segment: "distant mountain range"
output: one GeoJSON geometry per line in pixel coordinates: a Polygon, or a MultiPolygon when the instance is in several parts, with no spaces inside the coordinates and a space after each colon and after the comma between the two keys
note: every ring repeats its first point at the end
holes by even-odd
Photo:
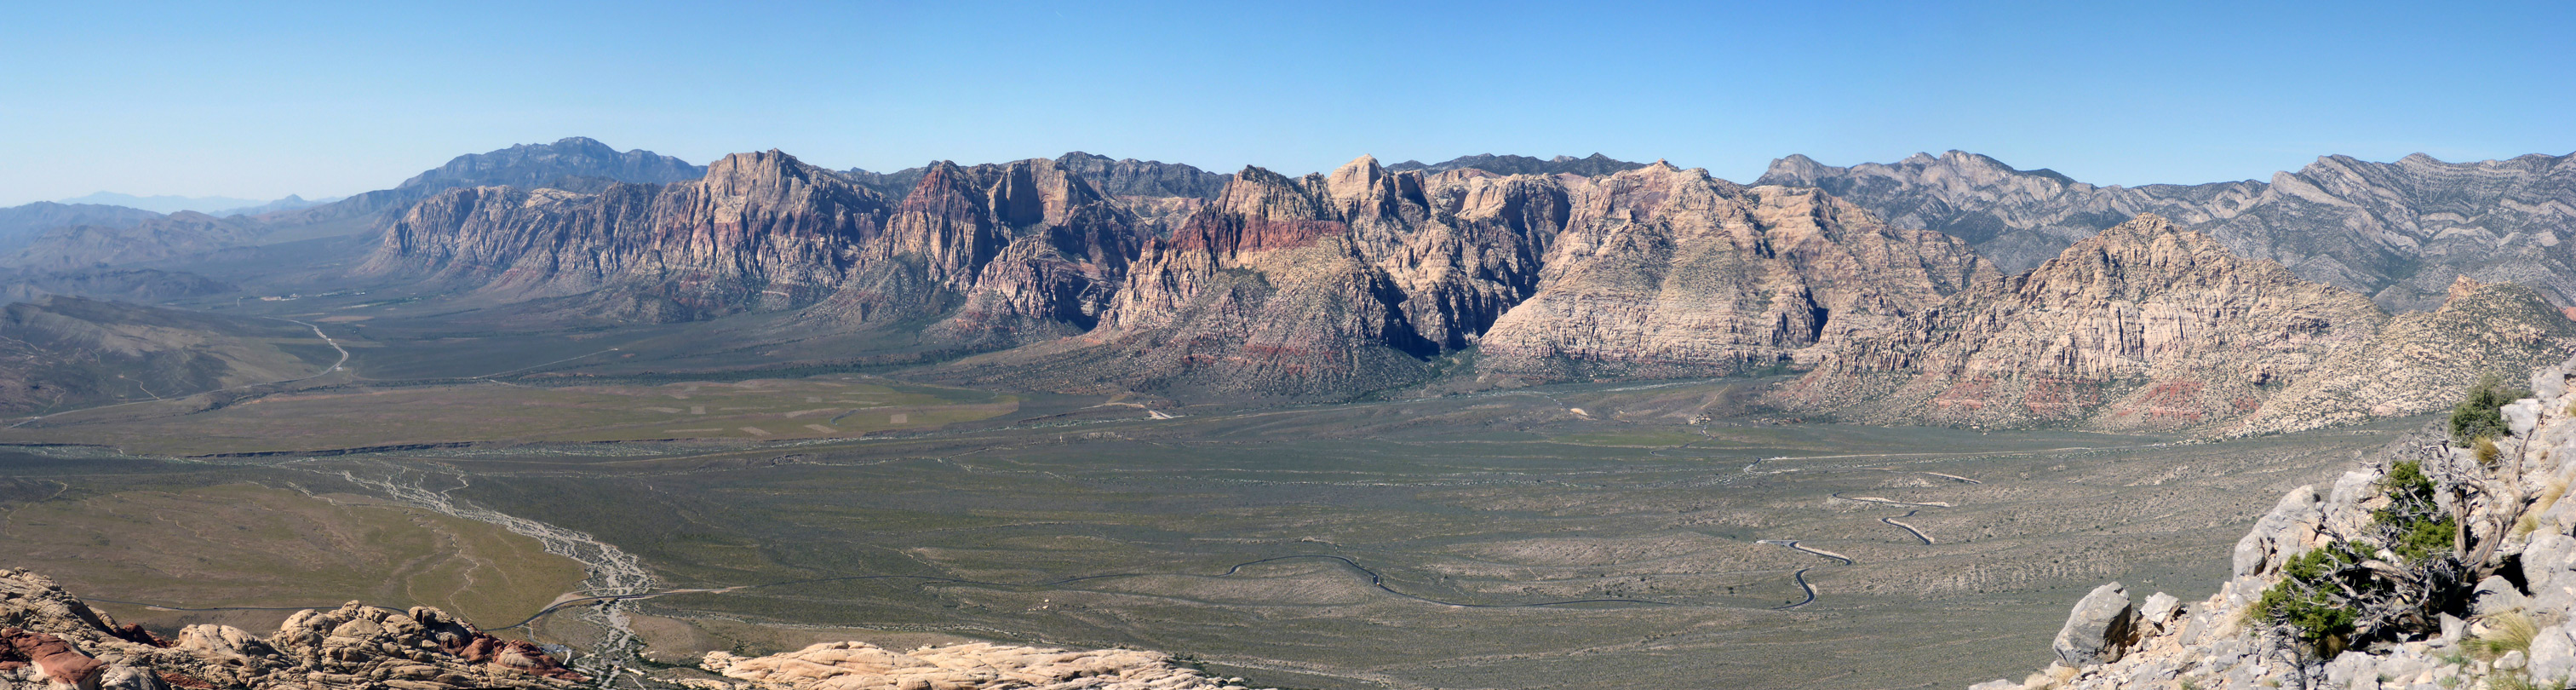
{"type": "MultiPolygon", "coordinates": [[[[319,233],[381,232],[353,275],[446,293],[519,323],[596,327],[774,314],[740,339],[784,344],[842,335],[870,344],[817,357],[918,364],[914,376],[964,384],[1159,395],[1182,400],[1312,400],[1574,381],[1801,373],[1767,403],[1801,413],[1895,422],[2257,432],[2425,410],[2484,369],[2510,370],[2576,346],[2568,305],[2567,157],[2451,164],[2418,157],[2384,165],[2334,157],[2267,183],[2102,188],[1964,153],[1838,168],[1791,156],[1750,187],[1662,164],[1564,157],[1471,156],[1434,165],[1357,160],[1332,172],[1292,177],[1254,167],[1226,176],[1183,165],[1082,154],[969,167],[944,161],[892,173],[824,170],[777,151],[731,155],[706,167],[577,138],[462,157],[395,187],[312,208],[226,219],[185,213],[113,227],[114,219],[49,231],[5,260],[63,286],[100,266],[166,265],[191,253],[319,233]]],[[[137,273],[157,293],[195,289],[184,279],[137,273]]]]}
{"type": "Polygon", "coordinates": [[[2576,248],[2561,245],[2576,240],[2576,155],[2528,155],[2507,160],[2449,164],[2418,153],[2388,164],[2329,155],[2297,172],[2277,172],[2269,182],[2244,181],[2196,185],[2096,186],[2045,169],[2022,171],[1982,155],[1952,151],[1936,157],[1924,153],[1895,163],[1833,167],[1796,155],[1775,161],[1757,183],[1819,187],[1901,226],[1933,229],[1971,241],[1984,255],[2010,270],[2028,269],[2084,237],[2147,212],[2209,234],[2240,256],[2276,260],[2302,277],[2366,294],[2385,307],[2419,312],[2439,306],[2455,276],[2466,275],[2483,282],[2522,282],[2563,307],[2576,306],[2576,248]]]}
{"type": "Polygon", "coordinates": [[[228,209],[255,207],[269,203],[268,201],[223,197],[186,197],[171,195],[140,196],[102,191],[80,197],[58,200],[61,204],[119,206],[164,214],[186,211],[208,213],[228,209]]]}

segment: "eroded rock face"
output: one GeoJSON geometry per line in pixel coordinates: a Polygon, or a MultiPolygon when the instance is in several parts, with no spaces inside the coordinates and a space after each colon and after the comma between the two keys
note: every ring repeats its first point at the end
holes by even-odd
{"type": "Polygon", "coordinates": [[[1841,409],[1868,421],[2000,426],[2071,423],[2110,429],[2182,429],[2228,421],[2256,410],[2278,387],[2315,369],[2321,358],[2369,339],[2387,316],[2360,295],[2300,279],[2273,262],[2239,258],[2206,235],[2178,228],[2162,217],[2146,215],[2079,242],[2025,275],[1975,285],[1900,325],[1854,339],[1779,396],[1785,406],[1810,409],[1841,409]]]}
{"type": "Polygon", "coordinates": [[[1147,242],[1096,328],[1078,339],[969,363],[956,369],[977,380],[1046,378],[1111,387],[1222,391],[1231,395],[1340,396],[1419,381],[1445,355],[1476,348],[1478,376],[1495,381],[1730,374],[1787,364],[1818,346],[1881,327],[1992,272],[1957,240],[1929,232],[1892,230],[1813,191],[1743,187],[1660,163],[1602,177],[1499,175],[1480,170],[1392,171],[1365,157],[1328,174],[1291,178],[1255,168],[1238,173],[1219,199],[1192,214],[1169,238],[1147,242]]]}
{"type": "Polygon", "coordinates": [[[1858,335],[1877,336],[1899,320],[1997,274],[1960,242],[1933,232],[1896,230],[1824,194],[1780,187],[1744,188],[1694,172],[1659,164],[1599,178],[1566,180],[1574,210],[1565,231],[1555,237],[1534,295],[1505,314],[1482,339],[1481,371],[1543,379],[1718,376],[1806,363],[1858,335]]]}
{"type": "Polygon", "coordinates": [[[859,642],[832,642],[813,645],[798,651],[748,658],[720,651],[707,654],[700,668],[743,682],[734,686],[770,690],[916,690],[982,688],[1025,688],[1031,690],[1245,690],[1238,679],[1213,678],[1174,663],[1170,657],[1159,653],[1127,650],[1072,651],[975,643],[898,652],[859,642]]]}
{"type": "Polygon", "coordinates": [[[565,689],[578,687],[583,678],[527,642],[494,638],[431,607],[396,611],[351,603],[334,610],[306,610],[293,615],[276,633],[264,638],[231,626],[193,625],[182,629],[175,640],[162,640],[134,626],[121,626],[39,575],[15,569],[0,571],[0,629],[0,686],[28,670],[55,688],[307,690],[325,688],[391,688],[397,690],[452,690],[464,688],[565,689]]]}

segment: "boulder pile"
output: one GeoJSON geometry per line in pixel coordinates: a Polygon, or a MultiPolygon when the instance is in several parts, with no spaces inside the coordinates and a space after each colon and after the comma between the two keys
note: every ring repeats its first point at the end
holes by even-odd
{"type": "Polygon", "coordinates": [[[2482,439],[2454,439],[2434,428],[2399,441],[2325,487],[2293,489],[2240,540],[2234,550],[2232,579],[2206,600],[2186,603],[2159,592],[2138,606],[2119,582],[2098,587],[2076,604],[2053,644],[2058,661],[2021,681],[1997,680],[1972,686],[1972,690],[2199,688],[2208,689],[2333,688],[2337,690],[2492,690],[2576,687],[2576,501],[2561,500],[2576,480],[2576,395],[2569,394],[2574,359],[2532,374],[2527,396],[2499,409],[2510,433],[2482,439]]]}
{"type": "Polygon", "coordinates": [[[403,611],[365,606],[352,602],[333,610],[305,610],[292,615],[275,634],[262,637],[229,625],[188,625],[173,640],[158,637],[135,626],[121,626],[39,574],[0,568],[0,690],[315,690],[338,689],[447,690],[490,688],[561,690],[579,686],[583,678],[528,642],[495,638],[434,608],[418,607],[403,611]]]}

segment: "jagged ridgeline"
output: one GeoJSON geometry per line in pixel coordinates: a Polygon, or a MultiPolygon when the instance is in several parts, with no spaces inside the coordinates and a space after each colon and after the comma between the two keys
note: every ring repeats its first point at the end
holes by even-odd
{"type": "Polygon", "coordinates": [[[2529,155],[2507,159],[2450,164],[2419,153],[2388,164],[2327,155],[2299,171],[2278,172],[2269,179],[2189,185],[2096,186],[2047,169],[2019,170],[1987,156],[1952,150],[1938,157],[1922,154],[1894,163],[1834,167],[1795,155],[1775,161],[1759,183],[1820,187],[1904,227],[1929,228],[1966,239],[2008,271],[2028,270],[2083,238],[2147,212],[2162,216],[2181,226],[2208,234],[2239,256],[2276,261],[2304,279],[2359,292],[2391,310],[2420,311],[2440,306],[2454,277],[2466,275],[2483,282],[2522,282],[2561,307],[2576,307],[2576,253],[2562,245],[2576,226],[2576,155],[2529,155]]]}
{"type": "Polygon", "coordinates": [[[663,185],[614,183],[595,192],[487,187],[450,189],[424,201],[393,224],[361,273],[424,281],[553,320],[688,321],[748,312],[793,312],[779,333],[884,331],[914,338],[913,347],[954,352],[1006,350],[930,370],[931,378],[1076,390],[1130,389],[1232,396],[1338,398],[1425,381],[1445,355],[1477,349],[1477,376],[1500,380],[1727,375],[1788,367],[1994,274],[1963,242],[1936,233],[1893,229],[1815,190],[1744,187],[1659,163],[1600,176],[1391,171],[1364,157],[1331,173],[1293,178],[1249,167],[1204,199],[1205,180],[1165,167],[1081,155],[968,167],[943,163],[923,168],[900,199],[871,188],[910,173],[861,181],[772,152],[727,156],[700,179],[663,185]]]}
{"type": "Polygon", "coordinates": [[[2563,688],[2576,678],[2576,501],[2563,500],[2576,474],[2576,396],[2569,393],[2571,360],[2531,373],[2528,390],[2507,391],[2492,381],[2464,395],[2455,417],[2493,416],[2502,426],[2467,439],[2440,425],[2399,440],[2326,486],[2291,490],[2234,548],[2232,578],[2207,600],[2185,603],[2159,592],[2137,606],[2120,582],[2102,585],[2077,603],[2053,644],[2058,662],[2020,682],[1999,680],[1974,686],[1976,690],[2019,688],[2438,688],[2447,689],[2563,688]]]}

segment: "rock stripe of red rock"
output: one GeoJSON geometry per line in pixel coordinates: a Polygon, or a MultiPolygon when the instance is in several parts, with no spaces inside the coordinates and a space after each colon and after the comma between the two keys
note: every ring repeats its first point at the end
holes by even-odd
{"type": "Polygon", "coordinates": [[[73,647],[70,643],[50,634],[31,632],[18,628],[0,629],[0,670],[9,670],[30,664],[52,681],[76,687],[92,687],[105,664],[73,647]]]}

